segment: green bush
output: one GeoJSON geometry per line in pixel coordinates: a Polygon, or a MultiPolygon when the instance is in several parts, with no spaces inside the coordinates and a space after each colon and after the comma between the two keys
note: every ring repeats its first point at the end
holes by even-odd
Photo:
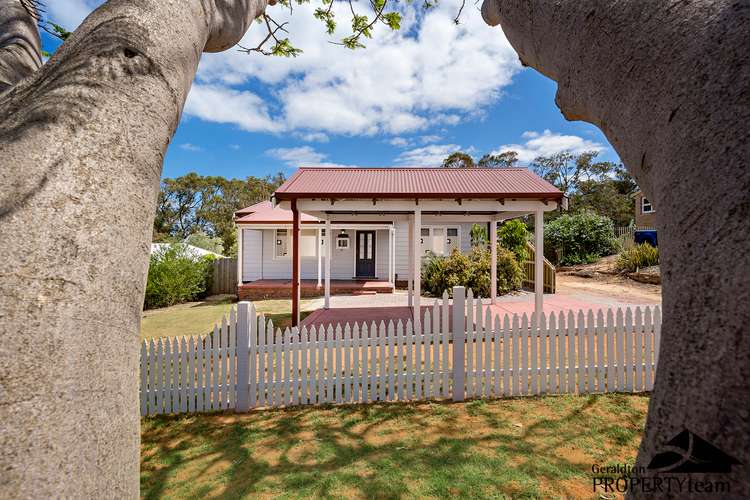
{"type": "Polygon", "coordinates": [[[632,248],[626,250],[619,254],[615,266],[617,270],[627,272],[634,272],[639,269],[657,265],[659,264],[659,253],[658,248],[653,247],[648,243],[643,243],[632,248]]]}
{"type": "Polygon", "coordinates": [[[213,268],[212,264],[213,256],[196,257],[182,244],[173,244],[151,255],[144,304],[145,309],[169,306],[203,297],[210,288],[213,268]]]}
{"type": "Polygon", "coordinates": [[[529,257],[527,242],[528,231],[526,225],[522,220],[514,219],[506,222],[499,228],[498,233],[499,242],[501,246],[511,251],[515,255],[517,262],[521,263],[527,261],[529,257]]]}
{"type": "Polygon", "coordinates": [[[600,216],[592,212],[582,211],[572,215],[565,214],[545,224],[544,233],[544,244],[545,256],[556,264],[571,265],[594,262],[603,256],[610,255],[616,252],[618,248],[618,243],[615,237],[613,223],[608,217],[600,216]]]}
{"type": "Polygon", "coordinates": [[[488,241],[488,237],[487,230],[486,226],[481,224],[473,224],[470,231],[471,246],[480,246],[487,245],[488,241]]]}
{"type": "MultiPolygon", "coordinates": [[[[447,290],[450,295],[454,286],[463,286],[474,291],[475,296],[490,297],[490,274],[491,256],[489,250],[481,247],[474,247],[470,253],[463,254],[456,250],[446,257],[431,255],[423,262],[422,273],[422,287],[425,293],[438,297],[447,290]]],[[[522,270],[513,253],[505,248],[498,247],[497,264],[497,288],[498,294],[504,294],[520,288],[523,274],[522,270]]]]}

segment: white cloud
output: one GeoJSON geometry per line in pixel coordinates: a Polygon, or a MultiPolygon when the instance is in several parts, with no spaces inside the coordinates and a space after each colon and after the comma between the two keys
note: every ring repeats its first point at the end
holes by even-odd
{"type": "Polygon", "coordinates": [[[433,134],[434,135],[424,135],[419,137],[419,141],[423,144],[427,144],[434,143],[442,139],[442,136],[433,134]]]}
{"type": "Polygon", "coordinates": [[[306,166],[311,166],[315,164],[319,164],[327,155],[317,151],[309,146],[301,146],[303,147],[285,148],[277,148],[266,150],[265,154],[269,156],[285,162],[289,166],[293,167],[306,166]]]}
{"type": "Polygon", "coordinates": [[[185,113],[209,121],[220,123],[232,123],[247,131],[276,132],[283,130],[283,125],[275,121],[270,117],[268,107],[261,98],[249,91],[241,91],[215,85],[203,85],[195,83],[191,89],[185,107],[185,113]]]}
{"type": "Polygon", "coordinates": [[[241,149],[241,146],[237,144],[231,144],[229,147],[233,150],[237,150],[241,149]]]}
{"type": "MultiPolygon", "coordinates": [[[[365,40],[367,49],[351,51],[327,42],[345,37],[349,14],[346,2],[335,2],[333,8],[342,29],[331,36],[326,34],[321,24],[312,19],[312,11],[321,4],[318,0],[296,7],[291,18],[284,8],[271,8],[270,12],[281,22],[288,21],[291,41],[305,52],[296,58],[278,58],[244,54],[231,49],[223,53],[204,55],[200,65],[198,79],[201,85],[228,90],[253,82],[274,89],[267,98],[267,107],[249,113],[272,122],[285,131],[299,131],[349,135],[398,134],[422,130],[433,125],[456,125],[465,116],[498,99],[503,89],[520,68],[516,54],[500,31],[487,26],[476,9],[465,9],[461,24],[457,25],[452,21],[460,5],[458,0],[445,0],[426,12],[417,4],[401,6],[403,18],[401,31],[393,32],[380,25],[371,40],[365,40]]],[[[217,115],[221,114],[224,122],[234,123],[245,129],[271,131],[269,127],[248,127],[241,108],[232,101],[214,102],[213,106],[234,108],[222,114],[217,111],[197,113],[198,107],[195,103],[187,112],[206,120],[218,121],[217,115]]],[[[262,28],[255,24],[241,43],[246,46],[254,46],[264,34],[262,28]]],[[[191,101],[201,101],[204,97],[191,93],[191,101]]],[[[248,101],[247,105],[257,106],[257,101],[248,101]]]]}
{"type": "Polygon", "coordinates": [[[396,137],[389,139],[387,142],[391,145],[397,147],[406,147],[411,145],[411,141],[405,138],[401,137],[396,137]]]}
{"type": "MultiPolygon", "coordinates": [[[[464,9],[460,25],[452,22],[462,0],[443,0],[427,11],[418,3],[397,6],[403,16],[400,31],[393,32],[381,25],[374,30],[372,39],[365,39],[366,49],[352,51],[330,43],[349,34],[349,5],[335,1],[332,8],[340,28],[332,35],[326,34],[323,25],[313,18],[314,9],[322,5],[322,0],[314,1],[295,7],[293,16],[280,4],[268,10],[280,22],[287,22],[292,43],[305,51],[297,58],[268,57],[255,53],[249,55],[232,48],[221,53],[203,54],[196,81],[188,97],[184,114],[212,122],[233,124],[246,131],[273,133],[297,132],[308,142],[325,142],[329,134],[360,135],[412,133],[434,126],[455,126],[463,119],[479,116],[483,108],[500,98],[504,89],[521,67],[516,54],[500,30],[485,25],[477,9],[464,9]]],[[[67,0],[49,2],[49,16],[73,30],[91,10],[101,4],[103,0],[67,0]]],[[[262,25],[254,24],[240,44],[254,47],[265,34],[262,25]]],[[[372,16],[369,5],[362,4],[360,13],[372,16]]]]}
{"type": "Polygon", "coordinates": [[[202,150],[204,149],[199,146],[189,143],[184,143],[179,145],[180,148],[189,151],[193,152],[197,152],[204,151],[202,150]]]}
{"type": "Polygon", "coordinates": [[[440,166],[443,160],[452,153],[463,149],[459,145],[451,144],[446,144],[442,145],[430,145],[402,152],[395,160],[395,164],[418,167],[435,167],[440,166]]]}
{"type": "Polygon", "coordinates": [[[318,142],[325,143],[329,142],[329,137],[325,133],[317,132],[309,132],[305,133],[298,133],[294,135],[305,142],[318,142]]]}
{"type": "Polygon", "coordinates": [[[604,145],[575,135],[566,135],[554,133],[547,129],[541,133],[534,131],[527,131],[522,134],[522,138],[528,140],[521,144],[508,144],[504,145],[491,153],[494,154],[512,150],[517,152],[520,163],[527,163],[532,162],[537,156],[546,156],[565,151],[570,151],[575,154],[579,154],[586,151],[602,151],[607,149],[604,145]]]}

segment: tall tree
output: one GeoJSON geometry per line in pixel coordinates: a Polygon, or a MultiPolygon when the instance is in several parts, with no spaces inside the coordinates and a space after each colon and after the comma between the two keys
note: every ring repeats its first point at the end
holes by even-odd
{"type": "MultiPolygon", "coordinates": [[[[657,210],[663,286],[663,320],[660,356],[645,432],[635,465],[645,467],[657,451],[686,427],[742,463],[721,478],[731,484],[731,496],[750,496],[750,387],[745,382],[750,365],[750,336],[746,333],[750,312],[747,290],[750,262],[746,235],[750,234],[750,170],[747,166],[750,150],[746,127],[750,120],[750,93],[746,92],[750,69],[750,51],[736,48],[750,46],[750,12],[745,1],[723,0],[672,2],[646,2],[635,0],[483,0],[482,15],[491,26],[499,24],[525,66],[531,66],[558,83],[556,101],[566,119],[587,121],[600,127],[657,210]]],[[[634,497],[648,496],[642,489],[629,492],[634,497]]],[[[693,481],[707,478],[702,474],[690,474],[693,481]]],[[[673,496],[692,496],[684,491],[673,496]]]]}
{"type": "Polygon", "coordinates": [[[478,162],[477,166],[485,168],[502,168],[515,167],[518,162],[518,153],[515,151],[509,150],[511,151],[506,151],[496,154],[485,154],[478,162]]]}
{"type": "Polygon", "coordinates": [[[458,151],[451,154],[443,160],[441,167],[444,168],[471,168],[476,167],[473,158],[469,154],[462,152],[458,151]]]}
{"type": "Polygon", "coordinates": [[[0,407],[3,493],[17,497],[132,498],[138,497],[139,439],[138,376],[139,328],[149,250],[163,158],[178,121],[202,51],[226,50],[240,40],[250,24],[266,7],[265,0],[220,1],[186,0],[178,2],[113,0],[96,9],[36,73],[27,70],[40,67],[38,36],[27,28],[35,23],[29,11],[14,9],[12,2],[1,0],[0,24],[3,28],[0,66],[14,69],[3,73],[10,87],[0,94],[0,152],[3,180],[0,184],[0,314],[2,403],[0,407]],[[20,36],[30,45],[14,46],[20,36]]]}

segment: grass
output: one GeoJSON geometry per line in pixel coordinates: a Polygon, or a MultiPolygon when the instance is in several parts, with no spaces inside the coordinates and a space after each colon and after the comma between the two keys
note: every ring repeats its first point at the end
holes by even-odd
{"type": "MultiPolygon", "coordinates": [[[[228,314],[235,300],[230,296],[218,296],[199,302],[192,302],[169,307],[144,311],[142,315],[141,328],[141,339],[169,336],[198,335],[205,334],[213,330],[214,324],[220,323],[223,316],[228,314]]],[[[275,325],[283,328],[291,324],[291,302],[287,300],[267,300],[254,302],[258,311],[266,314],[267,319],[272,319],[275,325]]],[[[301,300],[301,319],[312,312],[314,301],[310,300],[301,300]]]]}
{"type": "Polygon", "coordinates": [[[460,403],[383,404],[256,411],[246,414],[221,413],[143,418],[142,423],[141,466],[141,493],[144,498],[292,498],[315,497],[335,498],[554,497],[596,498],[592,491],[591,465],[598,464],[633,463],[643,430],[648,399],[645,395],[608,394],[583,396],[560,396],[474,401],[460,403]]]}

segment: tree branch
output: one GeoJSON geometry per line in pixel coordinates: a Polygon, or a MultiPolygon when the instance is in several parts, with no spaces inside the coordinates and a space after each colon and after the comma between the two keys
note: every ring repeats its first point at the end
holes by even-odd
{"type": "Polygon", "coordinates": [[[37,28],[37,19],[38,15],[35,4],[29,0],[0,0],[0,93],[9,89],[19,81],[32,74],[42,66],[41,51],[41,44],[37,28]]]}

